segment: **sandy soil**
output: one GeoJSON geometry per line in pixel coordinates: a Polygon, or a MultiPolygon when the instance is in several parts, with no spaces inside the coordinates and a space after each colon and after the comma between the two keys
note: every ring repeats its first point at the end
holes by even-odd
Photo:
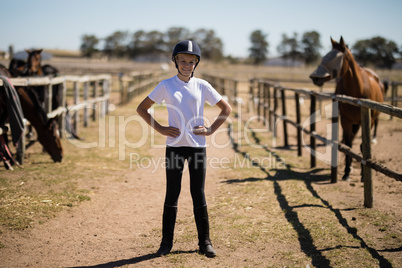
{"type": "MultiPolygon", "coordinates": [[[[187,173],[184,175],[175,235],[176,242],[173,248],[174,253],[167,257],[158,258],[154,256],[161,239],[161,219],[164,194],[164,169],[159,167],[154,173],[152,169],[131,169],[113,170],[114,178],[105,176],[88,180],[84,178],[78,183],[84,188],[96,186],[91,193],[91,201],[82,203],[78,206],[63,210],[54,218],[23,231],[4,230],[0,235],[5,247],[0,249],[0,267],[192,267],[282,267],[287,266],[302,267],[317,266],[316,261],[331,259],[329,252],[345,247],[350,249],[344,262],[330,263],[327,267],[343,267],[351,263],[356,267],[385,267],[392,262],[394,267],[402,267],[401,242],[402,225],[401,183],[377,174],[375,184],[375,211],[389,216],[390,221],[386,233],[394,233],[396,238],[385,241],[380,238],[385,232],[379,232],[379,226],[365,224],[363,204],[362,185],[359,181],[359,170],[357,164],[350,183],[329,184],[328,179],[309,182],[307,178],[314,177],[312,172],[305,168],[289,172],[269,171],[275,174],[272,178],[257,168],[248,175],[238,173],[234,170],[223,170],[209,165],[206,188],[207,200],[211,213],[211,230],[214,245],[218,253],[218,258],[208,259],[196,253],[197,245],[187,173]],[[318,238],[306,238],[307,221],[309,217],[317,217],[317,222],[324,224],[328,219],[320,218],[324,207],[334,225],[352,241],[332,245],[329,240],[320,246],[318,238]],[[239,218],[243,221],[244,229],[238,227],[238,233],[230,233],[232,226],[222,223],[221,215],[233,218],[233,223],[239,218]],[[297,205],[297,198],[306,193],[320,205],[311,205],[310,211],[305,211],[305,204],[297,205]],[[360,265],[355,265],[352,260],[359,254],[368,255],[360,265]],[[271,232],[280,226],[290,231],[274,237],[271,232]],[[256,190],[248,196],[243,193],[248,186],[256,190]],[[264,211],[256,210],[260,201],[265,200],[264,211]],[[240,203],[243,209],[234,215],[235,209],[240,203]],[[299,181],[297,186],[290,186],[294,178],[299,181]],[[286,239],[291,242],[284,244],[281,239],[286,239]],[[237,235],[245,240],[235,239],[237,235]],[[301,232],[298,225],[303,225],[301,232]],[[352,230],[359,230],[358,235],[352,230]],[[314,245],[312,250],[306,248],[314,245]],[[308,254],[313,252],[319,256],[308,254]]],[[[394,147],[402,145],[400,125],[396,126],[392,121],[386,121],[382,126],[378,144],[374,147],[376,157],[400,171],[401,153],[394,147]]],[[[221,149],[212,146],[208,148],[208,157],[235,159],[235,151],[228,147],[221,149]]],[[[288,162],[295,158],[296,151],[285,152],[278,150],[277,154],[283,154],[288,162]]],[[[152,149],[147,153],[154,158],[164,155],[164,149],[152,149]]],[[[220,145],[228,142],[227,133],[216,136],[220,145]]]]}

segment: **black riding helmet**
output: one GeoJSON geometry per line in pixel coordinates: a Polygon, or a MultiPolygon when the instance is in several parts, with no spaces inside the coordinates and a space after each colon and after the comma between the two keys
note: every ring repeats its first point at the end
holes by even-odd
{"type": "Polygon", "coordinates": [[[198,60],[194,68],[194,71],[201,59],[201,51],[197,43],[193,41],[189,40],[185,40],[176,44],[172,54],[172,60],[175,64],[175,65],[178,70],[178,65],[176,61],[176,56],[179,54],[189,54],[196,55],[198,59],[198,60]]]}

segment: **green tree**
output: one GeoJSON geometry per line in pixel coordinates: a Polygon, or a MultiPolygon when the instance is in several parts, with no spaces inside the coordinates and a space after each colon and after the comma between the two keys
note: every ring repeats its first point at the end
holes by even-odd
{"type": "Polygon", "coordinates": [[[278,45],[277,50],[281,55],[282,58],[286,60],[290,59],[294,64],[298,59],[302,59],[302,54],[300,44],[297,38],[298,34],[294,31],[293,37],[289,37],[285,34],[282,34],[282,40],[280,44],[278,45]]]}
{"type": "Polygon", "coordinates": [[[166,49],[167,49],[166,53],[171,56],[173,50],[175,45],[179,42],[183,40],[186,40],[191,38],[191,33],[187,28],[179,27],[172,27],[170,28],[169,28],[165,35],[166,43],[166,49]]]}
{"type": "Polygon", "coordinates": [[[202,54],[202,58],[211,60],[215,61],[219,61],[223,59],[223,45],[221,39],[216,36],[214,31],[213,30],[203,29],[199,29],[192,34],[192,38],[200,47],[202,54]]]}
{"type": "Polygon", "coordinates": [[[120,58],[126,56],[127,54],[127,46],[126,41],[128,36],[128,32],[124,31],[117,31],[105,38],[104,50],[102,51],[109,57],[116,57],[120,58]]]}
{"type": "Polygon", "coordinates": [[[100,50],[97,49],[97,45],[99,44],[99,39],[94,35],[83,35],[81,38],[81,44],[80,49],[82,56],[90,58],[91,57],[100,50]]]}
{"type": "Polygon", "coordinates": [[[263,63],[267,58],[269,44],[266,40],[267,35],[265,34],[260,30],[256,30],[252,32],[250,36],[251,46],[249,49],[250,54],[249,55],[250,58],[253,62],[253,64],[258,65],[263,63]]]}
{"type": "Polygon", "coordinates": [[[303,58],[306,65],[310,65],[315,63],[319,60],[321,56],[319,52],[319,51],[322,47],[322,45],[320,41],[320,35],[319,33],[315,31],[310,31],[312,32],[305,32],[302,37],[301,41],[302,47],[302,58],[303,58]]]}
{"type": "Polygon", "coordinates": [[[132,34],[131,39],[127,47],[128,47],[129,57],[134,58],[141,54],[145,54],[147,49],[147,34],[144,30],[139,30],[132,34]]]}
{"type": "Polygon", "coordinates": [[[396,62],[395,58],[400,52],[396,43],[379,36],[370,39],[360,40],[355,43],[352,48],[353,53],[356,60],[365,66],[372,64],[380,68],[386,68],[391,69],[396,62]]]}

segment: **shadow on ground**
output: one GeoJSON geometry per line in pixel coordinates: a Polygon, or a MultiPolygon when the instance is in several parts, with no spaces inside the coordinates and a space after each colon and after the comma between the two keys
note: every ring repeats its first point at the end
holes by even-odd
{"type": "MultiPolygon", "coordinates": [[[[260,146],[278,160],[283,162],[285,169],[272,169],[268,170],[254,161],[253,165],[257,167],[268,176],[264,178],[258,178],[252,177],[241,179],[226,180],[221,183],[234,184],[248,182],[254,182],[262,180],[267,180],[272,182],[274,186],[274,192],[279,205],[284,213],[287,220],[291,224],[298,235],[298,239],[302,250],[305,254],[311,258],[312,264],[316,267],[330,267],[330,261],[321,253],[345,246],[339,246],[335,248],[329,248],[318,250],[316,246],[309,230],[301,222],[295,209],[300,207],[317,206],[317,205],[290,206],[286,196],[283,194],[281,186],[278,182],[288,180],[299,180],[304,182],[307,188],[315,198],[320,199],[323,205],[319,207],[328,208],[335,216],[340,224],[354,239],[360,243],[360,248],[365,249],[370,253],[373,258],[378,260],[380,267],[392,267],[392,264],[385,258],[374,248],[370,247],[357,233],[357,229],[350,226],[348,222],[341,212],[341,209],[336,209],[326,200],[319,195],[312,185],[315,183],[330,183],[330,174],[317,174],[324,169],[313,169],[306,172],[301,172],[292,170],[289,164],[284,163],[282,158],[265,146],[260,146]],[[274,175],[269,174],[274,173],[274,175]]],[[[233,148],[235,152],[252,161],[252,157],[247,153],[240,150],[238,145],[234,141],[230,133],[229,134],[233,148]]],[[[260,144],[260,140],[253,134],[256,144],[260,144]]],[[[401,247],[397,249],[390,249],[386,251],[401,251],[401,247]]],[[[353,210],[356,208],[349,208],[342,211],[353,210]]]]}

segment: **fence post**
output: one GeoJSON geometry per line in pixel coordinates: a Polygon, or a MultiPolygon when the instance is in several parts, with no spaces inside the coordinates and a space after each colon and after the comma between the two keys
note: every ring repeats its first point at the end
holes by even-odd
{"type": "Polygon", "coordinates": [[[263,85],[264,84],[259,81],[257,81],[257,91],[258,89],[257,96],[258,100],[257,109],[257,120],[260,121],[261,119],[261,110],[260,112],[262,95],[261,92],[261,88],[263,85]]]}
{"type": "MultiPolygon", "coordinates": [[[[88,99],[89,83],[89,81],[85,81],[84,84],[84,90],[83,99],[85,103],[88,99]]],[[[87,127],[88,125],[88,109],[87,105],[85,105],[84,112],[84,127],[87,127]]]]}
{"type": "MultiPolygon", "coordinates": [[[[99,80],[96,80],[92,82],[93,84],[93,96],[92,94],[93,99],[96,99],[97,95],[98,81],[99,80]]],[[[93,104],[92,121],[96,121],[97,102],[94,102],[93,104]]]]}
{"type": "Polygon", "coordinates": [[[338,160],[338,154],[339,132],[339,110],[338,103],[339,102],[334,99],[332,101],[332,130],[331,137],[332,141],[331,148],[331,183],[335,183],[337,182],[338,160]]]}
{"type": "Polygon", "coordinates": [[[371,149],[370,128],[371,118],[370,111],[368,108],[361,106],[361,116],[362,138],[362,157],[363,155],[362,164],[362,173],[364,185],[364,206],[368,208],[373,208],[373,190],[372,175],[372,171],[370,167],[366,166],[365,160],[371,159],[371,149]]]}
{"type": "Polygon", "coordinates": [[[270,107],[269,102],[267,97],[267,91],[269,91],[269,84],[265,83],[263,85],[263,111],[264,123],[268,129],[269,131],[270,127],[269,118],[267,121],[267,113],[269,117],[270,115],[269,111],[270,107]]]}
{"type": "Polygon", "coordinates": [[[268,106],[268,115],[269,119],[268,124],[268,131],[273,131],[274,127],[273,125],[272,127],[272,121],[271,119],[275,116],[272,113],[272,107],[271,103],[274,103],[271,100],[271,84],[268,88],[267,93],[267,100],[266,102],[268,106]]]}
{"type": "MultiPolygon", "coordinates": [[[[74,81],[73,83],[73,87],[74,93],[73,92],[74,98],[74,105],[77,105],[79,102],[79,92],[78,81],[74,81]]],[[[79,110],[76,110],[74,114],[74,128],[76,132],[77,133],[78,133],[79,119],[79,110]]]]}
{"type": "Polygon", "coordinates": [[[249,82],[249,98],[247,108],[247,112],[251,113],[253,114],[255,109],[254,108],[254,92],[253,88],[254,84],[254,80],[252,79],[250,79],[249,82]]]}
{"type": "MultiPolygon", "coordinates": [[[[62,113],[60,117],[59,118],[59,127],[60,137],[63,138],[65,133],[64,132],[65,128],[66,130],[65,123],[66,113],[62,113]]],[[[62,107],[66,107],[66,95],[67,89],[66,82],[65,79],[61,85],[62,87],[61,92],[62,90],[62,101],[61,105],[62,107]]],[[[59,93],[60,95],[60,92],[59,93]]]]}
{"type": "Polygon", "coordinates": [[[301,130],[300,126],[301,120],[300,103],[299,98],[300,98],[299,93],[295,93],[296,110],[296,114],[297,132],[297,142],[298,156],[302,156],[302,147],[301,142],[302,144],[301,137],[301,130]]]}
{"type": "MultiPolygon", "coordinates": [[[[316,128],[316,96],[312,94],[313,95],[310,95],[311,102],[310,105],[310,131],[313,135],[313,132],[315,132],[316,128]]],[[[316,166],[316,159],[315,155],[316,149],[316,140],[314,136],[312,135],[310,135],[311,161],[311,168],[317,167],[316,166]]]]}
{"type": "MultiPolygon", "coordinates": [[[[391,85],[392,89],[391,87],[391,105],[393,106],[397,106],[397,92],[398,86],[396,82],[392,82],[391,85]]],[[[390,119],[393,119],[393,115],[390,115],[390,119]]]]}
{"type": "Polygon", "coordinates": [[[52,101],[53,97],[52,84],[50,82],[44,87],[45,89],[45,96],[47,96],[47,99],[45,100],[46,106],[46,112],[48,113],[52,112],[52,101]]]}
{"type": "Polygon", "coordinates": [[[286,100],[285,91],[283,90],[281,90],[281,94],[282,108],[283,124],[284,136],[284,146],[285,148],[289,147],[288,138],[287,129],[287,125],[286,118],[287,120],[286,104],[286,100]]]}

